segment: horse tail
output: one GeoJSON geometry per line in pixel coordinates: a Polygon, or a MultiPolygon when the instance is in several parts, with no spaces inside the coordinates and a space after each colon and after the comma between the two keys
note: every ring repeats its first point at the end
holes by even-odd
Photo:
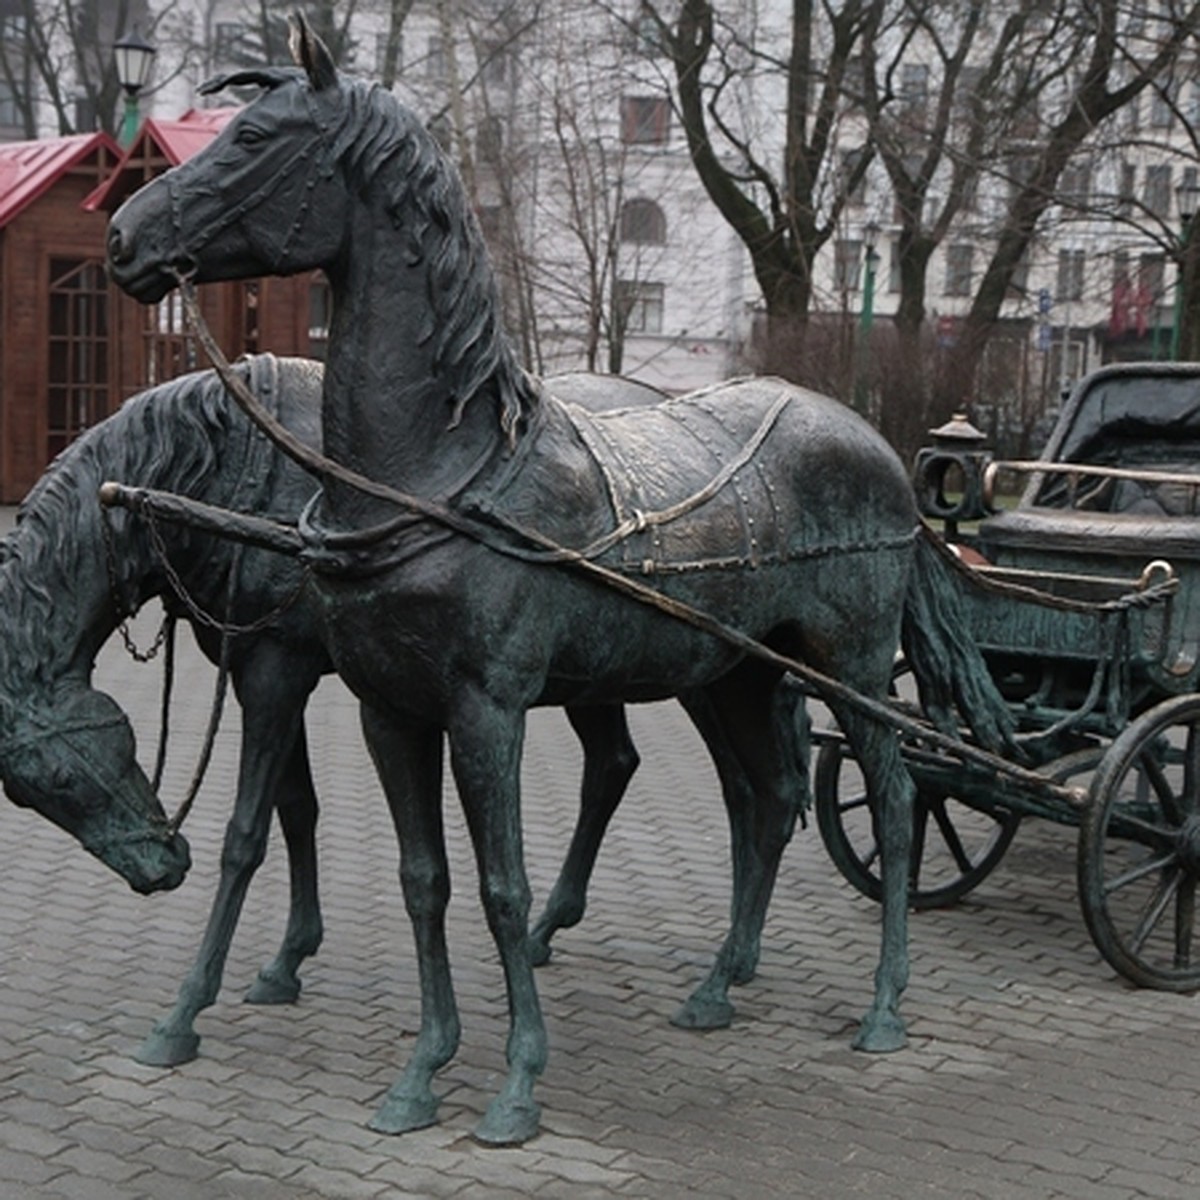
{"type": "Polygon", "coordinates": [[[921,703],[927,717],[942,731],[957,737],[959,726],[954,714],[955,708],[981,746],[1019,761],[1025,757],[1015,738],[1014,716],[996,686],[965,619],[962,602],[964,568],[933,532],[923,525],[918,529],[914,567],[908,585],[902,623],[902,647],[916,680],[921,703]]]}

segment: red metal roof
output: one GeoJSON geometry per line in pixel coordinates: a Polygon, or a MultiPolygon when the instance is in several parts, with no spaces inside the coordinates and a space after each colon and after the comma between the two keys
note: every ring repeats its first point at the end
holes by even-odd
{"type": "Polygon", "coordinates": [[[109,178],[83,201],[84,210],[114,212],[124,198],[147,180],[147,165],[158,159],[164,166],[175,166],[191,157],[210,143],[240,109],[235,107],[209,109],[191,109],[175,120],[148,119],[144,121],[130,147],[124,152],[109,178]]]}
{"type": "Polygon", "coordinates": [[[99,150],[106,150],[116,159],[120,150],[110,135],[100,132],[34,141],[0,143],[0,227],[4,226],[47,190],[66,172],[99,150]]]}

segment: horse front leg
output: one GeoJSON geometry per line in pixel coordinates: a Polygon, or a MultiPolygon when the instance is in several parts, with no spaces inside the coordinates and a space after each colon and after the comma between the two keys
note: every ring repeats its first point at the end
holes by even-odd
{"type": "Polygon", "coordinates": [[[405,1071],[390,1089],[369,1125],[378,1132],[397,1134],[426,1127],[436,1122],[439,1099],[432,1090],[433,1075],[453,1057],[459,1042],[460,1028],[450,972],[445,933],[445,914],[451,890],[442,819],[442,733],[437,727],[395,723],[365,704],[362,708],[363,730],[387,800],[400,845],[400,879],[407,911],[412,923],[419,970],[421,1011],[419,1033],[405,1071]]]}
{"type": "Polygon", "coordinates": [[[584,766],[578,819],[567,854],[544,910],[530,933],[530,954],[535,965],[542,965],[551,957],[550,941],[557,930],[578,924],[585,912],[588,885],[605,832],[639,763],[639,755],[631,739],[623,705],[616,705],[567,706],[566,714],[583,748],[584,766]]]}
{"type": "Polygon", "coordinates": [[[323,938],[323,923],[319,904],[316,835],[318,804],[312,778],[304,730],[301,724],[277,788],[275,808],[279,817],[288,851],[290,904],[288,920],[282,944],[274,959],[262,967],[246,995],[246,1002],[257,1004],[283,1004],[295,1002],[302,988],[297,969],[304,960],[317,952],[323,938]]]}
{"type": "Polygon", "coordinates": [[[486,917],[503,965],[510,1019],[507,1058],[510,1074],[474,1132],[477,1140],[490,1145],[519,1145],[538,1131],[541,1109],[533,1097],[533,1088],[546,1063],[547,1043],[528,946],[530,892],[523,861],[519,777],[525,725],[524,711],[504,708],[479,693],[461,695],[449,732],[452,766],[472,838],[486,917]]]}
{"type": "Polygon", "coordinates": [[[196,1058],[200,1039],[193,1026],[197,1014],[216,1000],[230,944],[252,876],[264,859],[269,834],[274,784],[286,771],[303,717],[304,693],[298,697],[259,697],[253,704],[243,695],[243,731],[237,795],[233,812],[225,831],[218,888],[195,962],[181,986],[174,1009],[157,1025],[135,1053],[136,1060],[152,1066],[176,1066],[196,1058]]]}

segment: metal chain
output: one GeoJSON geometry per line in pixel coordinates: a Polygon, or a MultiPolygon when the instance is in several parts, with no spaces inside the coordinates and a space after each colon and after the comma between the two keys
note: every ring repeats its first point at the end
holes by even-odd
{"type": "Polygon", "coordinates": [[[111,593],[119,620],[117,629],[126,650],[136,662],[147,663],[154,660],[169,637],[169,626],[174,618],[166,611],[157,633],[147,649],[141,649],[134,640],[128,619],[137,615],[138,607],[129,604],[123,596],[116,569],[115,533],[112,526],[111,510],[106,506],[101,505],[101,528],[105,551],[105,563],[111,593]]]}

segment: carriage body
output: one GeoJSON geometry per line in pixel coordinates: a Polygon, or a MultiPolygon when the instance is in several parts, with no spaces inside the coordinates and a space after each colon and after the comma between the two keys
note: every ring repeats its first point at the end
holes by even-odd
{"type": "Polygon", "coordinates": [[[1129,718],[1164,697],[1197,691],[1200,686],[1200,367],[1192,363],[1108,367],[1084,379],[1070,396],[1038,462],[1011,467],[1025,479],[1017,508],[983,518],[972,542],[989,565],[983,574],[1085,601],[1108,602],[1143,585],[1150,563],[1168,563],[1180,582],[1176,595],[1167,604],[1129,611],[1127,641],[1115,647],[1109,623],[1091,614],[1066,612],[1036,604],[1015,604],[980,589],[967,588],[971,626],[999,684],[1014,701],[1045,694],[1054,719],[1083,699],[1079,692],[1101,667],[1127,675],[1129,708],[1113,712],[1107,732],[1115,735],[1129,718]],[[1121,662],[1104,661],[1119,648],[1121,662]]]}
{"type": "MultiPolygon", "coordinates": [[[[910,886],[913,907],[934,907],[955,901],[982,881],[1001,861],[1022,817],[1036,816],[1079,827],[1077,863],[1082,911],[1099,949],[1117,970],[1140,984],[1172,990],[1200,988],[1200,969],[1192,961],[1195,887],[1200,870],[1200,559],[1200,364],[1142,364],[1104,368],[1081,381],[1068,399],[1040,457],[1034,462],[998,463],[945,446],[918,458],[916,488],[925,515],[941,517],[972,567],[960,573],[959,601],[992,680],[1008,704],[1028,756],[1048,781],[1089,785],[1071,802],[910,745],[906,757],[920,793],[910,886]],[[1022,480],[1020,499],[1010,511],[991,510],[991,492],[1001,471],[1022,480]],[[944,484],[950,477],[963,486],[952,496],[944,484]],[[977,521],[970,534],[959,533],[959,522],[977,521]]],[[[862,891],[873,894],[874,828],[835,738],[820,750],[815,791],[821,831],[839,869],[862,891]]]]}

